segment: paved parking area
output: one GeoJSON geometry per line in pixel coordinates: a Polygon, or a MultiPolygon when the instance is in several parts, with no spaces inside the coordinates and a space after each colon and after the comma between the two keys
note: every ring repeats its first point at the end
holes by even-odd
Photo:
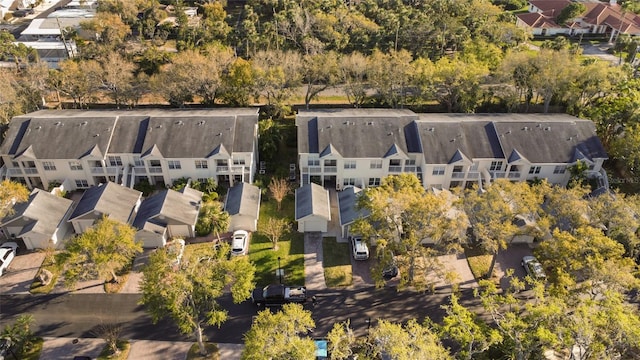
{"type": "Polygon", "coordinates": [[[105,345],[105,341],[101,339],[89,338],[82,338],[78,339],[74,338],[44,338],[44,342],[41,354],[39,360],[63,360],[67,359],[71,360],[75,356],[88,356],[93,359],[97,358],[105,345]]]}
{"type": "Polygon", "coordinates": [[[28,293],[31,285],[45,257],[45,252],[34,252],[21,254],[19,249],[18,254],[11,263],[6,273],[0,277],[0,293],[5,294],[11,294],[28,293]]]}
{"type": "Polygon", "coordinates": [[[526,272],[521,265],[521,261],[524,256],[533,255],[533,247],[527,244],[511,244],[506,250],[502,250],[498,252],[494,269],[494,274],[499,278],[502,289],[505,290],[509,287],[510,278],[506,276],[507,269],[514,269],[514,275],[520,278],[524,278],[526,276],[526,272]]]}

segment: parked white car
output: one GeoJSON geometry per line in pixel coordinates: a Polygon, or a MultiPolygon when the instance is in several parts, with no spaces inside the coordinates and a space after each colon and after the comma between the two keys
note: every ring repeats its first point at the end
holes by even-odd
{"type": "Polygon", "coordinates": [[[247,231],[241,230],[236,230],[233,234],[231,246],[231,255],[236,256],[242,255],[246,255],[248,251],[248,241],[249,235],[247,231]]]}
{"type": "Polygon", "coordinates": [[[352,236],[351,239],[352,250],[352,254],[355,260],[367,260],[369,257],[369,249],[366,243],[363,241],[361,236],[352,236]]]}
{"type": "Polygon", "coordinates": [[[10,264],[16,256],[18,247],[17,243],[13,242],[7,242],[0,245],[0,276],[5,273],[8,268],[10,264]]]}

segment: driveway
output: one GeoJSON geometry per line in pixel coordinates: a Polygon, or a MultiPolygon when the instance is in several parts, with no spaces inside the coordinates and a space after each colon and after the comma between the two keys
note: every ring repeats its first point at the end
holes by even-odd
{"type": "Polygon", "coordinates": [[[503,290],[508,290],[510,278],[506,276],[507,269],[514,269],[514,275],[522,279],[526,276],[526,272],[521,265],[522,257],[533,254],[533,250],[531,246],[527,244],[512,244],[505,250],[499,252],[496,257],[496,262],[494,270],[494,274],[500,279],[500,283],[503,290]]]}
{"type": "Polygon", "coordinates": [[[11,263],[6,273],[0,277],[0,294],[9,294],[28,293],[31,285],[45,257],[45,252],[35,252],[20,254],[20,248],[18,251],[19,255],[17,255],[11,263]]]}
{"type": "Polygon", "coordinates": [[[614,65],[620,65],[620,58],[609,53],[608,54],[608,50],[614,45],[611,45],[606,43],[602,43],[594,45],[587,43],[582,46],[583,50],[583,55],[594,57],[611,63],[614,65]]]}

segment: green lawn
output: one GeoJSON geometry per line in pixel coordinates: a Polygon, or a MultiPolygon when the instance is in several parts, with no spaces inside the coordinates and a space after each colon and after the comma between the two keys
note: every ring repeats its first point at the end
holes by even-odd
{"type": "Polygon", "coordinates": [[[493,255],[487,254],[483,252],[477,248],[466,248],[465,253],[470,269],[476,280],[487,279],[491,277],[488,273],[492,261],[493,255]]]}
{"type": "Polygon", "coordinates": [[[329,288],[348,286],[352,284],[352,268],[350,258],[349,247],[349,243],[338,243],[335,237],[327,237],[323,239],[323,259],[325,282],[329,288]]]}
{"type": "Polygon", "coordinates": [[[258,231],[252,234],[249,251],[249,258],[256,267],[256,283],[260,286],[279,282],[276,272],[278,265],[278,257],[280,257],[280,264],[284,271],[283,283],[294,285],[303,285],[305,281],[304,270],[304,239],[303,234],[297,232],[292,226],[289,230],[278,243],[279,251],[273,251],[273,246],[269,239],[260,233],[261,226],[270,218],[276,217],[281,218],[285,218],[293,224],[294,214],[294,199],[291,194],[283,201],[281,211],[277,211],[275,201],[264,196],[261,204],[258,231]]]}

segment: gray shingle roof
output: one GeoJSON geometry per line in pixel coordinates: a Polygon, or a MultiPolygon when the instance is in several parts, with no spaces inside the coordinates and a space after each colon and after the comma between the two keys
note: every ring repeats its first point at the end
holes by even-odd
{"type": "Polygon", "coordinates": [[[338,193],[338,200],[340,221],[340,225],[342,226],[353,223],[356,219],[368,217],[370,214],[369,210],[365,209],[357,209],[357,202],[361,192],[360,188],[350,186],[338,193]]]}
{"type": "Polygon", "coordinates": [[[84,193],[71,216],[70,220],[78,218],[98,218],[106,214],[110,218],[126,224],[135,210],[135,206],[140,198],[142,193],[136,190],[111,182],[102,185],[89,188],[84,193]]]}
{"type": "MultiPolygon", "coordinates": [[[[15,224],[20,223],[23,227],[23,232],[31,231],[48,236],[52,236],[69,210],[73,203],[71,200],[60,197],[39,189],[35,189],[31,194],[26,202],[19,203],[14,206],[14,214],[6,217],[2,220],[1,227],[11,223],[15,224]]],[[[20,234],[15,235],[20,237],[20,234]]]]}
{"type": "Polygon", "coordinates": [[[298,128],[298,147],[299,153],[320,153],[337,152],[344,157],[351,158],[383,158],[396,144],[397,150],[405,153],[420,152],[419,143],[416,138],[415,127],[411,124],[413,120],[417,119],[417,115],[408,110],[366,109],[337,109],[335,110],[319,110],[309,111],[301,110],[298,114],[296,121],[298,128]]]}
{"type": "Polygon", "coordinates": [[[18,155],[27,151],[39,159],[77,159],[92,152],[96,155],[103,156],[107,153],[142,153],[151,151],[154,147],[164,156],[170,158],[205,158],[221,148],[234,152],[252,152],[258,117],[258,109],[246,108],[234,108],[232,109],[188,109],[100,110],[43,110],[17,117],[12,120],[5,140],[0,148],[1,154],[18,155]]]}
{"type": "Polygon", "coordinates": [[[170,189],[166,189],[145,199],[141,204],[133,224],[133,226],[139,229],[147,228],[146,223],[150,222],[157,225],[194,225],[197,221],[202,195],[202,193],[195,190],[180,192],[170,189]]]}
{"type": "Polygon", "coordinates": [[[256,186],[244,182],[235,185],[228,190],[227,196],[225,202],[225,209],[231,216],[236,215],[240,215],[251,216],[258,220],[261,194],[260,189],[256,186]]]}
{"type": "Polygon", "coordinates": [[[296,205],[295,212],[295,220],[299,220],[305,217],[313,215],[325,218],[330,221],[331,217],[330,212],[330,207],[328,195],[328,191],[318,184],[310,183],[296,189],[295,194],[296,205]]]}
{"type": "Polygon", "coordinates": [[[608,157],[596,133],[595,126],[591,121],[578,119],[568,115],[549,115],[537,114],[524,121],[507,121],[494,123],[496,131],[499,136],[499,140],[506,154],[510,154],[514,150],[518,151],[524,158],[533,163],[568,163],[573,162],[578,151],[591,160],[595,158],[604,158],[608,157]]]}

